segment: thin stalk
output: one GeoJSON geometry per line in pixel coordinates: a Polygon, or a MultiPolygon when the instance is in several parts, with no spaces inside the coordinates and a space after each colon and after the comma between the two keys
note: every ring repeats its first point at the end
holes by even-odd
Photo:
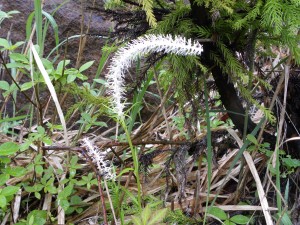
{"type": "Polygon", "coordinates": [[[207,188],[206,207],[205,214],[203,224],[205,224],[208,210],[210,190],[212,174],[212,161],[213,156],[211,138],[210,119],[209,113],[210,113],[209,109],[208,98],[208,91],[207,87],[206,82],[204,82],[205,106],[206,121],[207,127],[207,188]]]}
{"type": "Polygon", "coordinates": [[[138,206],[140,211],[142,210],[142,206],[141,191],[141,186],[139,174],[139,168],[138,155],[137,150],[133,145],[131,139],[130,133],[129,133],[126,125],[124,119],[121,119],[120,122],[125,132],[128,142],[131,152],[133,160],[134,170],[134,175],[136,179],[137,183],[138,193],[137,199],[138,197],[138,206]]]}
{"type": "MultiPolygon", "coordinates": [[[[279,152],[279,148],[281,140],[282,134],[283,124],[285,120],[286,109],[286,105],[287,93],[289,77],[290,69],[291,56],[290,56],[284,68],[284,75],[285,79],[284,88],[284,95],[282,107],[280,114],[280,118],[278,128],[276,146],[274,154],[275,160],[273,158],[273,166],[275,162],[276,178],[276,188],[281,191],[280,174],[280,169],[279,152]]],[[[277,205],[279,212],[280,214],[282,210],[282,208],[281,193],[277,193],[276,197],[277,205]]]]}

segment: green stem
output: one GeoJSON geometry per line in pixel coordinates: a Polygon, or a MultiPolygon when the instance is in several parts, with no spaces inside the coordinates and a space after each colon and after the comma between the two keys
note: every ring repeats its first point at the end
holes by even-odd
{"type": "Polygon", "coordinates": [[[130,134],[126,125],[124,118],[121,118],[120,121],[120,123],[124,130],[126,135],[131,152],[133,160],[134,170],[134,174],[136,178],[138,191],[138,205],[140,212],[142,208],[141,190],[141,186],[139,174],[139,166],[137,149],[133,146],[130,134]]]}
{"type": "Polygon", "coordinates": [[[210,111],[209,112],[208,96],[208,92],[206,83],[204,82],[205,103],[206,120],[207,128],[207,188],[206,207],[205,214],[203,224],[205,224],[207,215],[207,213],[209,209],[208,204],[209,206],[209,199],[211,182],[212,174],[212,158],[213,156],[211,138],[210,117],[209,115],[210,111]]]}

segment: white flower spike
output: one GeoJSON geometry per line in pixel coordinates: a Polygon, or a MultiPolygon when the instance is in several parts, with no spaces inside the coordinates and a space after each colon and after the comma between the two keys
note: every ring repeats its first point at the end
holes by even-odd
{"type": "Polygon", "coordinates": [[[113,100],[113,107],[119,118],[123,116],[124,103],[121,101],[124,100],[124,81],[125,71],[130,67],[132,62],[142,56],[149,53],[156,52],[171,53],[179,55],[200,55],[203,50],[202,45],[196,41],[192,42],[192,40],[184,37],[176,36],[174,38],[170,35],[146,35],[135,40],[123,47],[118,50],[112,60],[107,77],[109,92],[112,96],[113,100]]]}
{"type": "Polygon", "coordinates": [[[98,147],[92,144],[90,140],[88,138],[84,138],[82,141],[82,146],[85,147],[89,156],[97,166],[97,168],[102,177],[107,180],[115,180],[116,175],[115,174],[113,171],[113,169],[111,163],[107,160],[105,160],[105,158],[108,152],[106,150],[104,151],[100,151],[98,147]]]}

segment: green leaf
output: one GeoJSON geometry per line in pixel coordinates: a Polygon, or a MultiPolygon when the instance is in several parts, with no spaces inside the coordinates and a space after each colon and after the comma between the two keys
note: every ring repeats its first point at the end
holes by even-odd
{"type": "Polygon", "coordinates": [[[7,81],[2,81],[4,80],[0,81],[0,89],[5,90],[5,91],[9,90],[10,85],[9,84],[7,81]]]}
{"type": "Polygon", "coordinates": [[[9,49],[10,48],[10,44],[9,43],[6,39],[0,38],[0,46],[2,46],[6,49],[9,49]]]}
{"type": "Polygon", "coordinates": [[[296,168],[300,166],[300,160],[296,159],[288,158],[283,158],[282,160],[284,164],[290,168],[292,167],[296,168]]]}
{"type": "Polygon", "coordinates": [[[33,87],[34,84],[35,86],[35,83],[30,81],[31,82],[26,82],[21,85],[21,91],[25,91],[33,87]]]}
{"type": "Polygon", "coordinates": [[[54,194],[58,193],[57,192],[57,188],[51,185],[46,188],[46,189],[49,193],[54,194]]]}
{"type": "Polygon", "coordinates": [[[248,134],[247,137],[247,139],[251,142],[256,145],[258,145],[258,142],[254,135],[250,134],[248,134]]]}
{"type": "Polygon", "coordinates": [[[41,199],[41,194],[38,192],[34,192],[34,194],[37,199],[41,199]]]}
{"type": "MultiPolygon", "coordinates": [[[[8,157],[2,157],[4,156],[0,157],[0,162],[4,164],[7,164],[11,162],[11,159],[8,157]]],[[[0,122],[1,124],[1,119],[0,122]]]]}
{"type": "Polygon", "coordinates": [[[224,225],[237,225],[229,220],[225,220],[224,223],[224,225]]]}
{"type": "Polygon", "coordinates": [[[12,168],[9,167],[5,169],[6,173],[12,176],[16,177],[20,177],[26,174],[26,170],[25,168],[18,166],[16,166],[12,168]]]}
{"type": "Polygon", "coordinates": [[[6,206],[7,202],[6,197],[0,194],[0,208],[4,208],[6,206]]]}
{"type": "Polygon", "coordinates": [[[70,206],[69,202],[67,201],[69,200],[63,199],[59,201],[59,205],[66,211],[70,206]]]}
{"type": "Polygon", "coordinates": [[[16,186],[8,186],[6,187],[2,190],[1,195],[6,196],[10,196],[16,194],[20,188],[16,186]]]}
{"type": "MultiPolygon", "coordinates": [[[[292,225],[293,224],[288,214],[286,213],[285,212],[281,218],[281,220],[282,224],[287,225],[292,225]]],[[[278,217],[278,214],[277,215],[278,217]]]]}
{"type": "Polygon", "coordinates": [[[232,217],[231,216],[230,221],[231,221],[237,224],[247,224],[250,220],[251,219],[246,216],[242,215],[236,215],[232,217]]]}
{"type": "Polygon", "coordinates": [[[99,121],[100,122],[94,122],[94,125],[101,127],[108,127],[107,123],[99,121]]]}
{"type": "Polygon", "coordinates": [[[67,81],[68,84],[73,82],[76,78],[76,75],[72,74],[70,74],[69,76],[68,74],[67,81]]]}
{"type": "Polygon", "coordinates": [[[42,225],[46,224],[47,215],[47,211],[43,210],[34,210],[30,212],[27,217],[27,220],[31,222],[32,225],[42,225]]]}
{"type": "Polygon", "coordinates": [[[5,156],[12,155],[18,151],[19,149],[19,145],[13,142],[7,142],[1,145],[0,146],[0,156],[5,156]]]}
{"type": "Polygon", "coordinates": [[[61,199],[65,199],[72,194],[73,189],[73,185],[71,184],[70,184],[64,188],[58,195],[58,198],[61,199]]]}
{"type": "Polygon", "coordinates": [[[24,68],[28,70],[30,69],[30,66],[26,64],[18,62],[14,62],[10,63],[7,63],[6,65],[8,69],[15,68],[19,68],[17,69],[24,68]]]}
{"type": "Polygon", "coordinates": [[[7,174],[0,174],[0,186],[4,185],[5,184],[8,179],[9,181],[10,176],[7,174]]]}
{"type": "Polygon", "coordinates": [[[13,45],[8,49],[12,51],[14,50],[25,43],[24,41],[19,41],[21,42],[18,42],[13,45]]]}
{"type": "Polygon", "coordinates": [[[64,61],[60,61],[57,66],[56,72],[61,75],[62,75],[63,67],[63,66],[67,66],[70,62],[70,60],[64,60],[66,61],[62,60],[64,61]]]}
{"type": "Polygon", "coordinates": [[[76,182],[76,185],[81,186],[85,185],[86,183],[87,185],[87,182],[83,180],[79,180],[81,181],[76,182]]]}
{"type": "Polygon", "coordinates": [[[35,168],[36,173],[39,175],[41,175],[43,173],[43,169],[44,170],[42,165],[36,165],[35,168]]]}
{"type": "Polygon", "coordinates": [[[94,62],[95,61],[90,61],[84,64],[79,68],[79,72],[83,72],[84,71],[90,67],[91,67],[94,62]]]}
{"type": "Polygon", "coordinates": [[[211,207],[208,211],[208,213],[220,219],[221,220],[226,220],[228,218],[225,212],[221,209],[217,207],[211,207]]]}
{"type": "Polygon", "coordinates": [[[9,57],[15,61],[20,62],[27,64],[29,63],[29,62],[25,55],[18,53],[12,53],[8,56],[11,56],[9,57]]]}
{"type": "Polygon", "coordinates": [[[103,85],[105,85],[107,82],[103,79],[94,79],[94,82],[99,83],[103,85]]]}

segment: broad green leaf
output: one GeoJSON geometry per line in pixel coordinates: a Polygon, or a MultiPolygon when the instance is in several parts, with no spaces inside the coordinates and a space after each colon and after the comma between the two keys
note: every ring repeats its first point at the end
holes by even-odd
{"type": "Polygon", "coordinates": [[[94,62],[95,61],[90,61],[84,64],[79,68],[79,72],[83,72],[84,71],[90,67],[91,67],[94,62]]]}
{"type": "Polygon", "coordinates": [[[26,56],[22,54],[18,53],[12,53],[8,56],[11,56],[9,57],[15,61],[20,62],[27,64],[29,63],[29,62],[26,56]]]}
{"type": "Polygon", "coordinates": [[[99,122],[101,121],[97,122],[94,122],[94,125],[101,127],[108,127],[108,125],[104,122],[99,122]]]}
{"type": "Polygon", "coordinates": [[[28,221],[32,222],[32,225],[42,225],[46,224],[47,215],[47,211],[43,210],[34,210],[32,211],[28,214],[27,219],[28,221]]]}
{"type": "Polygon", "coordinates": [[[0,208],[4,208],[6,206],[7,202],[6,197],[0,194],[0,208]]]}
{"type": "Polygon", "coordinates": [[[87,183],[87,181],[81,180],[80,179],[77,183],[76,181],[76,185],[81,186],[88,184],[87,183]]]}
{"type": "Polygon", "coordinates": [[[68,74],[67,81],[68,84],[73,82],[76,78],[76,75],[72,74],[70,74],[69,76],[68,74]]]}
{"type": "Polygon", "coordinates": [[[8,85],[10,84],[6,81],[1,80],[0,83],[0,89],[5,90],[5,91],[9,90],[10,85],[8,85]]]}
{"type": "Polygon", "coordinates": [[[56,194],[57,192],[57,188],[51,185],[49,185],[46,189],[48,192],[52,194],[56,194]]]}
{"type": "Polygon", "coordinates": [[[237,225],[229,220],[225,220],[224,223],[224,225],[237,225]]]}
{"type": "Polygon", "coordinates": [[[21,91],[25,91],[33,87],[34,84],[35,86],[35,83],[31,81],[30,82],[26,82],[21,85],[21,91]]]}
{"type": "Polygon", "coordinates": [[[16,186],[8,186],[2,189],[4,190],[1,191],[1,195],[6,196],[10,196],[16,194],[20,188],[16,186]]]}
{"type": "Polygon", "coordinates": [[[296,168],[300,166],[300,160],[296,159],[288,158],[283,158],[282,160],[286,166],[291,167],[292,167],[296,168]]]}
{"type": "MultiPolygon", "coordinates": [[[[9,157],[5,157],[3,156],[1,157],[0,158],[0,162],[4,164],[7,164],[11,162],[11,159],[9,157]]],[[[1,119],[0,122],[1,124],[1,119]]]]}
{"type": "Polygon", "coordinates": [[[80,73],[77,73],[76,76],[78,79],[83,80],[87,80],[88,78],[88,77],[80,73]]]}
{"type": "Polygon", "coordinates": [[[248,134],[247,137],[247,139],[251,142],[256,145],[258,145],[258,142],[254,135],[250,134],[248,134]]]}
{"type": "Polygon", "coordinates": [[[34,192],[34,194],[37,199],[41,199],[41,194],[38,192],[34,192]]]}
{"type": "Polygon", "coordinates": [[[22,167],[18,166],[14,166],[16,167],[10,168],[10,167],[5,169],[6,173],[12,176],[16,177],[20,177],[26,174],[26,169],[22,167]]]}
{"type": "Polygon", "coordinates": [[[64,188],[58,195],[59,199],[65,199],[72,194],[73,189],[73,185],[70,184],[64,188]]]}
{"type": "Polygon", "coordinates": [[[19,149],[19,145],[13,142],[7,142],[1,145],[0,146],[0,156],[5,156],[12,155],[18,151],[19,149]]]}
{"type": "Polygon", "coordinates": [[[4,185],[5,184],[8,179],[9,181],[10,176],[7,174],[0,174],[0,186],[4,185]]]}
{"type": "Polygon", "coordinates": [[[217,207],[211,207],[208,212],[210,214],[220,219],[221,220],[226,220],[228,218],[225,212],[221,209],[217,207]]]}
{"type": "Polygon", "coordinates": [[[66,211],[70,206],[69,202],[67,201],[69,200],[63,199],[61,200],[59,200],[59,205],[66,211]]]}
{"type": "Polygon", "coordinates": [[[12,68],[16,68],[21,69],[19,68],[24,68],[28,70],[30,69],[30,66],[26,64],[19,62],[11,62],[13,63],[8,63],[6,64],[7,68],[11,69],[12,68]]]}
{"type": "Polygon", "coordinates": [[[105,85],[107,82],[103,79],[94,79],[94,82],[99,83],[103,85],[105,85]]]}
{"type": "Polygon", "coordinates": [[[41,175],[43,172],[43,166],[41,165],[36,165],[35,168],[36,173],[39,175],[41,175]]]}
{"type": "Polygon", "coordinates": [[[250,220],[251,219],[246,216],[242,215],[236,215],[232,217],[231,216],[230,221],[231,221],[237,224],[247,224],[250,220]]]}
{"type": "Polygon", "coordinates": [[[13,51],[14,50],[25,43],[24,41],[19,41],[21,42],[18,42],[13,45],[8,49],[13,51]]]}
{"type": "Polygon", "coordinates": [[[10,44],[9,43],[6,39],[0,38],[0,46],[4,47],[5,49],[9,49],[10,48],[10,44]]]}
{"type": "Polygon", "coordinates": [[[61,75],[62,75],[63,67],[68,65],[70,62],[70,60],[63,60],[59,62],[57,66],[56,72],[61,75]]]}

